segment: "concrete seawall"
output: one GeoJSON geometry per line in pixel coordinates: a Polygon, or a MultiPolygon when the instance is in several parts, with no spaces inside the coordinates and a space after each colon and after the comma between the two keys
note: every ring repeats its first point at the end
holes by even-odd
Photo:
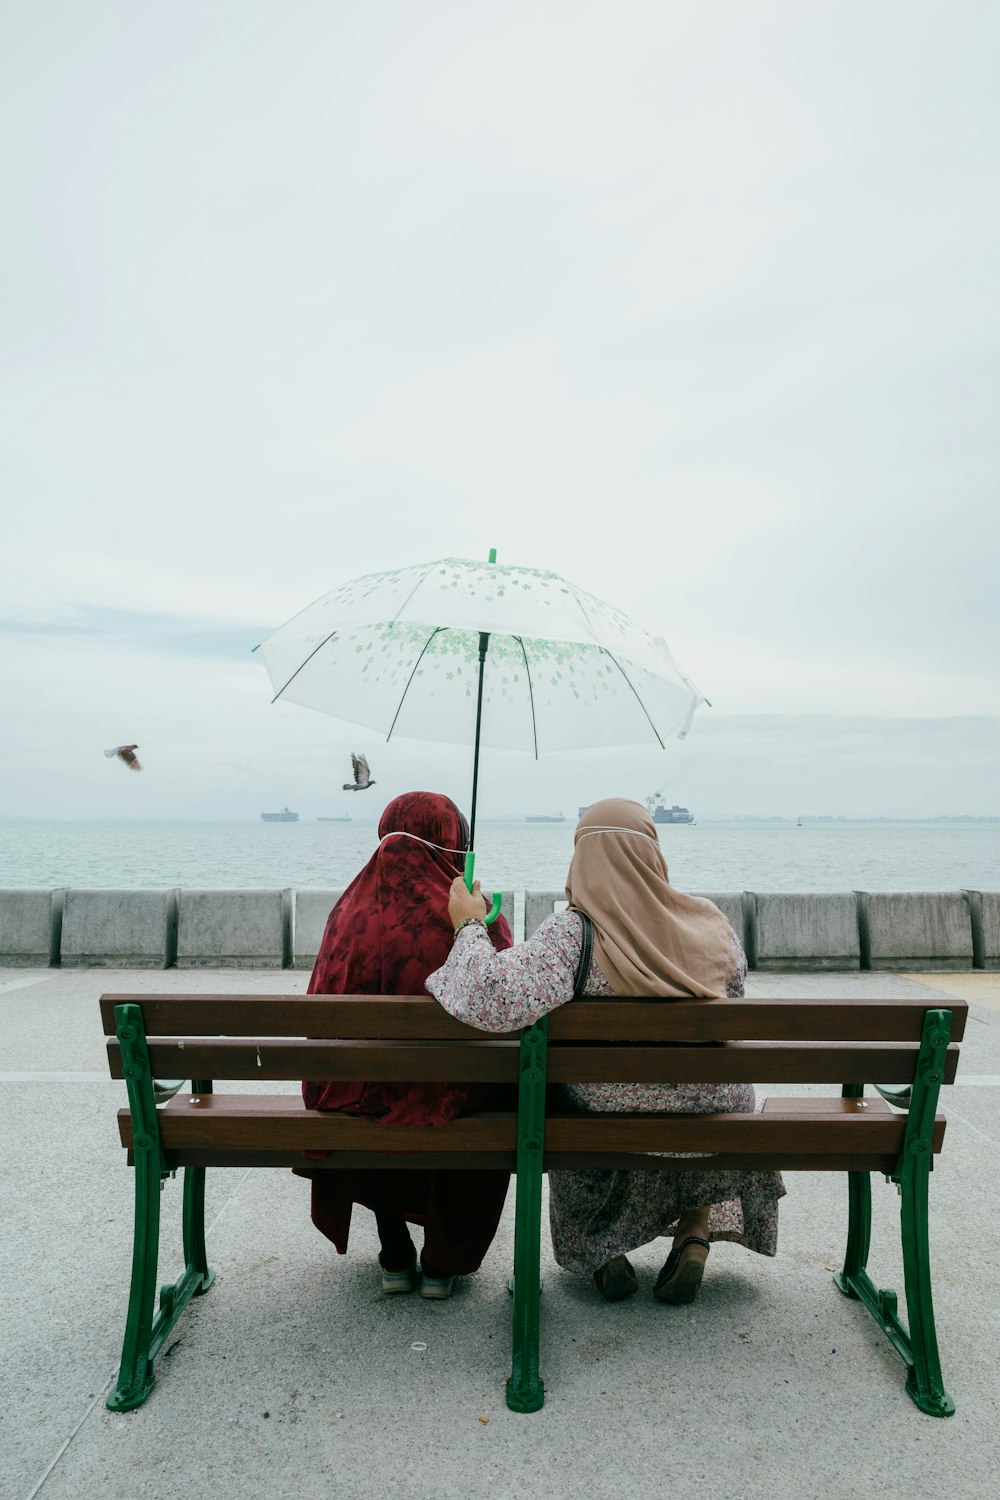
{"type": "MultiPolygon", "coordinates": [[[[334,889],[212,890],[203,889],[115,890],[61,889],[0,889],[0,965],[30,967],[171,967],[310,968],[319,947],[328,913],[342,892],[334,889]]],[[[752,969],[764,971],[943,970],[1000,969],[1000,892],[967,891],[807,893],[714,892],[704,893],[723,910],[743,942],[752,969]]],[[[503,892],[503,909],[517,939],[531,935],[552,911],[566,907],[563,891],[525,891],[523,932],[515,922],[515,892],[503,892]]]]}

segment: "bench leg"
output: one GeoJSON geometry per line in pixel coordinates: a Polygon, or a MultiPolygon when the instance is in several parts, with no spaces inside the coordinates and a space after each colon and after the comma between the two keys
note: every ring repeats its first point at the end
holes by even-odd
{"type": "Polygon", "coordinates": [[[540,1220],[541,1214],[541,1176],[539,1172],[537,1190],[518,1173],[516,1209],[512,1371],[507,1387],[506,1400],[510,1410],[525,1413],[540,1410],[544,1401],[544,1385],[539,1373],[540,1220]]]}
{"type": "MultiPolygon", "coordinates": [[[[152,1327],[149,1344],[149,1361],[155,1359],[184,1308],[192,1296],[203,1295],[213,1283],[215,1274],[207,1264],[204,1217],[205,1169],[188,1167],[184,1169],[182,1236],[185,1270],[175,1283],[163,1285],[160,1289],[158,1313],[152,1327]]],[[[212,1094],[212,1082],[208,1080],[192,1080],[192,1092],[197,1095],[212,1094]]]]}
{"type": "Polygon", "coordinates": [[[546,1052],[546,1024],[544,1020],[525,1030],[521,1037],[516,1198],[512,1372],[507,1385],[506,1403],[511,1410],[522,1413],[538,1411],[544,1403],[544,1385],[539,1373],[539,1317],[541,1210],[543,1160],[546,1052]]]}
{"type": "Polygon", "coordinates": [[[871,1189],[870,1174],[865,1172],[849,1172],[848,1178],[849,1218],[847,1243],[843,1271],[834,1278],[840,1290],[849,1297],[855,1298],[859,1295],[852,1285],[852,1279],[866,1273],[871,1237],[871,1189]]]}
{"type": "Polygon", "coordinates": [[[196,1282],[191,1295],[203,1295],[211,1286],[215,1278],[215,1272],[208,1267],[205,1241],[205,1217],[204,1213],[205,1169],[201,1167],[187,1167],[184,1172],[183,1209],[183,1247],[186,1271],[185,1275],[196,1282]]]}
{"type": "MultiPolygon", "coordinates": [[[[132,1410],[143,1403],[154,1386],[153,1363],[189,1298],[207,1291],[215,1277],[206,1260],[204,1221],[205,1169],[185,1168],[182,1230],[185,1270],[177,1282],[160,1287],[159,1308],[154,1318],[159,1238],[161,1192],[164,1180],[155,1111],[145,1096],[148,1084],[148,1067],[141,1073],[142,1062],[138,1058],[129,1084],[138,1092],[132,1117],[148,1122],[134,1138],[135,1164],[135,1214],[131,1286],[121,1364],[117,1383],[106,1404],[110,1410],[132,1410]]],[[[211,1093],[211,1081],[192,1081],[195,1093],[211,1093]]]]}
{"type": "MultiPolygon", "coordinates": [[[[189,1279],[193,1282],[192,1295],[203,1295],[213,1283],[216,1274],[208,1267],[205,1240],[205,1169],[201,1167],[187,1167],[184,1171],[182,1234],[185,1265],[185,1276],[181,1282],[189,1279]]],[[[208,1080],[193,1080],[192,1092],[198,1096],[212,1093],[212,1082],[208,1080]]]]}
{"type": "Polygon", "coordinates": [[[137,1150],[135,1165],[135,1208],[132,1268],[129,1303],[119,1376],[115,1388],[105,1403],[109,1410],[133,1410],[145,1401],[154,1384],[152,1365],[151,1340],[158,1256],[161,1180],[157,1155],[151,1149],[137,1150]]]}
{"type": "Polygon", "coordinates": [[[901,1193],[901,1234],[911,1353],[906,1389],[918,1408],[929,1415],[943,1417],[952,1415],[956,1406],[943,1387],[935,1328],[930,1275],[928,1205],[935,1113],[944,1071],[945,1056],[951,1033],[952,1012],[944,1009],[926,1012],[909,1107],[904,1146],[894,1177],[901,1193]]]}
{"type": "MultiPolygon", "coordinates": [[[[835,1276],[835,1283],[844,1295],[856,1299],[860,1296],[852,1281],[866,1273],[871,1237],[871,1187],[870,1174],[866,1172],[848,1172],[849,1223],[843,1271],[835,1276]]],[[[846,1098],[860,1098],[865,1090],[863,1085],[844,1085],[841,1095],[846,1098]]]]}
{"type": "Polygon", "coordinates": [[[929,1150],[923,1160],[909,1164],[902,1174],[901,1189],[901,1227],[905,1287],[912,1359],[906,1382],[906,1390],[920,1410],[931,1415],[943,1417],[952,1415],[955,1410],[954,1402],[944,1389],[937,1343],[930,1275],[928,1212],[929,1150]]]}

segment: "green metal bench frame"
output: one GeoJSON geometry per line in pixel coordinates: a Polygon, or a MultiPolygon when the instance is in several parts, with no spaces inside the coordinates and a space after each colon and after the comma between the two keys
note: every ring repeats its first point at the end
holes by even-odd
{"type": "MultiPolygon", "coordinates": [[[[901,1235],[909,1332],[897,1315],[897,1292],[877,1287],[867,1272],[871,1235],[871,1172],[848,1172],[849,1218],[844,1268],[832,1278],[844,1296],[862,1301],[907,1367],[906,1391],[921,1411],[940,1418],[952,1415],[956,1405],[943,1386],[934,1317],[930,1269],[928,1215],[933,1126],[943,1077],[944,1055],[951,1039],[951,1010],[929,1010],[925,1016],[902,1152],[894,1172],[885,1179],[897,1185],[901,1198],[901,1235]]],[[[514,1350],[512,1375],[507,1388],[507,1405],[514,1411],[533,1412],[544,1404],[544,1385],[539,1373],[539,1232],[546,1073],[546,1028],[544,1020],[522,1033],[519,1106],[514,1293],[514,1350]]],[[[843,1086],[844,1098],[862,1098],[864,1084],[843,1086]]]]}
{"type": "MultiPolygon", "coordinates": [[[[153,1363],[186,1304],[194,1295],[204,1295],[216,1277],[207,1264],[204,1205],[205,1167],[184,1168],[182,1239],[185,1269],[178,1281],[160,1287],[159,1306],[154,1318],[155,1288],[158,1262],[161,1190],[171,1174],[165,1167],[141,1006],[127,1003],[115,1008],[116,1034],[122,1048],[123,1066],[133,1124],[135,1203],[132,1271],[128,1309],[119,1377],[105,1405],[112,1411],[132,1410],[143,1403],[154,1385],[153,1363]]],[[[193,1093],[211,1093],[210,1080],[192,1080],[193,1093]]]]}
{"type": "MultiPolygon", "coordinates": [[[[932,1161],[932,1133],[951,1030],[952,1011],[934,1008],[925,1014],[903,1147],[895,1170],[888,1176],[901,1194],[901,1232],[909,1331],[897,1315],[897,1293],[877,1287],[866,1271],[871,1237],[871,1172],[848,1172],[849,1220],[844,1268],[833,1279],[842,1294],[862,1302],[907,1366],[906,1390],[921,1411],[939,1417],[952,1416],[956,1406],[943,1387],[935,1328],[930,1275],[928,1224],[928,1184],[932,1161]]],[[[115,1006],[114,1015],[133,1125],[135,1216],[130,1295],[119,1378],[106,1404],[113,1411],[132,1410],[142,1404],[154,1384],[153,1363],[189,1299],[207,1292],[215,1278],[206,1257],[204,1201],[205,1167],[184,1167],[182,1236],[185,1270],[176,1282],[160,1287],[158,1309],[154,1312],[159,1239],[161,1189],[171,1173],[165,1166],[141,1005],[128,1003],[115,1006]]],[[[517,1138],[512,1372],[507,1385],[507,1406],[525,1414],[542,1408],[545,1388],[539,1369],[539,1318],[542,1184],[545,1131],[547,1023],[542,1020],[524,1029],[520,1035],[517,1138]]],[[[211,1094],[211,1080],[192,1080],[193,1094],[211,1094]]],[[[843,1097],[860,1098],[864,1084],[844,1085],[843,1097]]]]}
{"type": "MultiPolygon", "coordinates": [[[[932,1162],[932,1133],[943,1074],[944,1056],[951,1038],[952,1011],[941,1009],[926,1013],[910,1102],[903,1148],[896,1169],[886,1180],[895,1183],[900,1194],[901,1235],[909,1331],[898,1317],[896,1291],[877,1287],[867,1272],[871,1235],[871,1173],[848,1173],[849,1213],[848,1237],[843,1270],[834,1276],[835,1285],[847,1297],[861,1301],[907,1366],[906,1390],[921,1411],[941,1418],[953,1415],[955,1404],[943,1387],[932,1300],[928,1230],[929,1178],[932,1162]]],[[[844,1097],[861,1097],[864,1085],[847,1085],[843,1090],[844,1097]]]]}

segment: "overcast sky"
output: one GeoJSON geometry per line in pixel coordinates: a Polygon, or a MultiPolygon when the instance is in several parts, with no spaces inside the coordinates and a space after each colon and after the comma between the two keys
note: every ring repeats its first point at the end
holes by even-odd
{"type": "Polygon", "coordinates": [[[1000,743],[997,295],[1000,11],[978,0],[512,1],[281,0],[45,0],[3,7],[0,112],[5,167],[0,240],[0,472],[5,504],[0,592],[0,816],[249,816],[287,801],[309,815],[338,806],[348,750],[367,749],[388,793],[418,783],[463,793],[467,753],[412,743],[389,746],[334,719],[277,704],[249,648],[307,602],[354,575],[453,554],[557,569],[659,633],[711,700],[685,744],[621,755],[486,759],[483,812],[570,810],[604,792],[662,790],[700,810],[914,814],[1000,812],[995,775],[1000,743]],[[138,741],[148,771],[135,778],[100,752],[117,741],[138,741]]]}

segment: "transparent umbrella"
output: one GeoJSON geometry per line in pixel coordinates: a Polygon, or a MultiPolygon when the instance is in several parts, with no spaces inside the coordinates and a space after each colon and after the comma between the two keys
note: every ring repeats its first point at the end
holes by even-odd
{"type": "Polygon", "coordinates": [[[645,632],[629,616],[553,572],[496,564],[493,552],[488,563],[449,558],[366,576],[340,585],[302,610],[258,647],[274,689],[274,701],[285,700],[341,717],[385,734],[474,745],[471,826],[474,850],[480,746],[524,750],[535,755],[579,748],[665,742],[686,735],[702,695],[675,663],[664,640],[645,632]]]}

